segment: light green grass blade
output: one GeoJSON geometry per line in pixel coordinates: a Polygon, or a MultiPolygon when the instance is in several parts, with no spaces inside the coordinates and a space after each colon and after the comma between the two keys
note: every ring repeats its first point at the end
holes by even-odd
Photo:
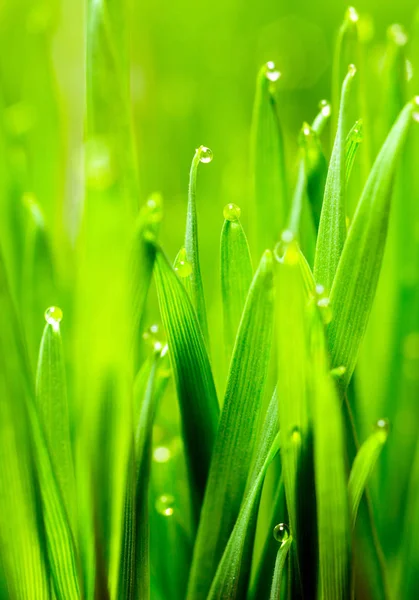
{"type": "Polygon", "coordinates": [[[346,236],[345,175],[345,140],[347,133],[347,116],[350,99],[351,84],[357,69],[351,64],[342,86],[342,90],[337,129],[331,157],[326,182],[323,203],[318,232],[314,268],[315,281],[329,291],[331,288],[346,236]]]}
{"type": "Polygon", "coordinates": [[[319,112],[313,121],[311,126],[313,130],[319,137],[323,132],[324,128],[329,120],[332,110],[330,104],[327,100],[321,100],[319,104],[319,112]]]}
{"type": "Polygon", "coordinates": [[[227,598],[231,599],[244,597],[248,586],[256,525],[257,514],[264,481],[269,466],[279,450],[278,415],[278,400],[275,392],[269,404],[265,420],[255,454],[256,459],[245,496],[237,519],[217,569],[208,598],[215,599],[227,598]]]}
{"type": "Polygon", "coordinates": [[[192,271],[190,275],[190,290],[192,303],[197,313],[198,319],[205,341],[208,347],[209,340],[208,328],[205,299],[200,266],[198,236],[198,224],[196,202],[196,191],[198,168],[200,163],[208,163],[212,161],[212,151],[204,146],[200,146],[195,152],[190,171],[188,198],[187,218],[186,222],[185,243],[187,261],[192,265],[192,271]]]}
{"type": "Polygon", "coordinates": [[[345,467],[345,451],[341,405],[332,378],[329,373],[329,364],[323,327],[320,315],[313,305],[311,311],[311,373],[313,420],[314,456],[319,554],[319,593],[321,598],[328,600],[349,598],[350,574],[350,538],[349,511],[345,467]]]}
{"type": "Polygon", "coordinates": [[[273,87],[279,76],[279,72],[275,70],[273,63],[268,63],[259,70],[256,85],[256,94],[253,113],[250,154],[253,184],[252,215],[252,221],[254,229],[252,233],[253,245],[257,257],[267,248],[273,247],[285,225],[289,212],[289,203],[287,197],[287,191],[282,133],[279,121],[273,87]]]}
{"type": "Polygon", "coordinates": [[[248,292],[253,276],[253,268],[247,238],[238,216],[237,207],[233,205],[227,205],[224,210],[226,217],[221,234],[221,285],[223,305],[224,337],[226,348],[226,359],[230,360],[233,347],[248,292]]]}
{"type": "Polygon", "coordinates": [[[67,395],[65,368],[60,328],[60,322],[62,318],[62,310],[57,307],[50,307],[45,313],[46,323],[43,334],[40,347],[36,380],[36,403],[39,416],[45,435],[51,458],[52,465],[71,526],[74,535],[76,531],[75,496],[75,478],[70,433],[70,416],[67,395]]]}
{"type": "Polygon", "coordinates": [[[370,477],[373,471],[382,449],[387,439],[388,433],[388,424],[385,419],[380,419],[377,424],[375,432],[369,436],[359,449],[352,466],[348,483],[348,489],[350,512],[350,516],[352,529],[354,528],[357,516],[359,504],[370,477]]]}
{"type": "Polygon", "coordinates": [[[271,590],[270,596],[270,600],[281,600],[281,587],[283,575],[283,572],[290,547],[293,541],[292,536],[289,536],[287,540],[283,542],[278,550],[276,559],[271,590]]]}
{"type": "Polygon", "coordinates": [[[345,366],[346,370],[342,378],[342,385],[346,386],[351,378],[356,362],[361,341],[365,331],[376,289],[384,251],[390,206],[392,185],[398,157],[403,146],[412,118],[412,114],[415,108],[414,102],[410,102],[404,108],[388,136],[376,160],[363,192],[344,247],[330,296],[333,318],[328,329],[328,336],[331,352],[332,367],[345,366]]]}
{"type": "Polygon", "coordinates": [[[167,335],[171,361],[175,379],[182,419],[182,426],[193,493],[199,499],[203,498],[218,423],[219,409],[212,373],[201,330],[193,307],[186,291],[162,251],[158,248],[155,267],[155,277],[162,320],[167,335]]]}
{"type": "Polygon", "coordinates": [[[355,159],[359,146],[362,142],[363,138],[363,124],[362,119],[358,119],[355,123],[349,132],[346,138],[345,147],[345,161],[346,169],[345,174],[346,186],[348,184],[353,167],[355,159]]]}
{"type": "Polygon", "coordinates": [[[273,286],[272,255],[270,251],[266,251],[255,274],[244,309],[233,353],[220,422],[215,444],[199,527],[196,540],[188,590],[188,598],[195,600],[206,597],[218,565],[238,515],[245,488],[255,443],[262,400],[269,364],[273,324],[273,286]]]}
{"type": "Polygon", "coordinates": [[[311,135],[306,138],[307,154],[307,193],[312,213],[315,230],[317,233],[319,225],[323,201],[328,165],[319,137],[324,125],[329,118],[331,109],[329,104],[325,101],[322,101],[319,114],[313,122],[311,128],[311,135]]]}

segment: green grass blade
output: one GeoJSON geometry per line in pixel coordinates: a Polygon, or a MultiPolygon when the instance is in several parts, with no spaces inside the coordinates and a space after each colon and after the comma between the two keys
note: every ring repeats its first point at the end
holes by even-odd
{"type": "Polygon", "coordinates": [[[278,550],[276,559],[272,584],[270,596],[270,600],[281,600],[281,586],[282,582],[283,572],[290,547],[292,543],[292,536],[289,536],[287,540],[283,542],[278,550]]]}
{"type": "Polygon", "coordinates": [[[331,108],[330,103],[326,100],[321,100],[319,104],[319,112],[313,121],[311,126],[313,130],[317,135],[319,137],[322,133],[330,117],[331,113],[331,108]]]}
{"type": "Polygon", "coordinates": [[[158,248],[155,267],[155,276],[162,320],[167,335],[171,361],[175,379],[180,407],[184,440],[193,493],[202,499],[204,493],[218,422],[219,410],[215,387],[205,344],[195,312],[187,293],[162,251],[158,248]]]}
{"type": "Polygon", "coordinates": [[[75,532],[75,477],[70,434],[70,415],[67,396],[67,391],[64,358],[60,328],[60,322],[62,318],[62,310],[57,307],[50,307],[45,313],[46,323],[43,334],[40,347],[36,380],[36,402],[39,415],[44,431],[51,458],[52,464],[66,509],[74,534],[75,532]]]}
{"type": "MultiPolygon", "coordinates": [[[[317,118],[313,122],[311,129],[309,129],[311,135],[306,138],[307,170],[307,193],[312,213],[316,233],[319,226],[322,207],[328,167],[326,158],[319,138],[322,128],[321,124],[316,122],[317,118]]],[[[328,120],[330,113],[330,105],[326,104],[321,107],[319,115],[322,117],[322,123],[328,120]]]]}
{"type": "Polygon", "coordinates": [[[196,189],[198,169],[200,163],[209,163],[212,159],[212,151],[204,146],[200,146],[195,152],[190,170],[186,227],[185,238],[185,247],[187,260],[192,267],[192,271],[190,275],[190,286],[192,303],[196,310],[199,322],[205,341],[208,347],[209,341],[208,327],[204,292],[202,280],[199,256],[198,233],[198,224],[196,202],[196,189]]]}
{"type": "Polygon", "coordinates": [[[356,72],[355,66],[350,65],[342,87],[342,93],[336,134],[328,171],[318,233],[315,258],[314,271],[316,283],[323,285],[326,290],[331,290],[333,281],[346,236],[345,175],[345,142],[347,127],[347,116],[350,98],[351,83],[356,72]]]}
{"type": "Polygon", "coordinates": [[[253,183],[252,217],[254,226],[254,245],[257,257],[267,248],[273,247],[285,225],[289,212],[289,205],[287,194],[283,141],[274,94],[273,86],[279,75],[272,63],[267,63],[260,70],[257,78],[251,137],[251,164],[253,183]]]}
{"type": "Polygon", "coordinates": [[[382,419],[377,422],[376,430],[361,446],[356,456],[351,469],[348,485],[348,490],[350,509],[351,527],[354,528],[357,516],[359,504],[369,479],[373,471],[382,449],[387,439],[388,433],[388,423],[382,419]]]}
{"type": "Polygon", "coordinates": [[[226,358],[230,361],[231,354],[248,292],[253,276],[253,270],[250,252],[245,232],[238,217],[234,218],[238,208],[231,205],[227,205],[224,212],[229,217],[225,219],[221,235],[221,284],[223,305],[224,335],[226,350],[226,358]]]}
{"type": "Polygon", "coordinates": [[[333,317],[328,329],[328,336],[331,352],[333,368],[343,365],[347,368],[342,378],[343,387],[347,385],[354,370],[361,341],[365,331],[375,293],[384,251],[389,214],[392,185],[399,155],[407,134],[415,106],[414,102],[410,102],[404,108],[388,136],[376,160],[363,192],[346,241],[338,267],[330,297],[333,317]]]}
{"type": "Polygon", "coordinates": [[[264,480],[269,466],[279,450],[278,415],[278,400],[275,392],[269,404],[259,443],[255,452],[256,460],[245,496],[237,519],[217,569],[208,598],[214,600],[220,598],[240,598],[245,595],[250,575],[250,571],[257,516],[264,480]]]}
{"type": "Polygon", "coordinates": [[[362,119],[358,119],[355,123],[349,132],[346,138],[345,147],[345,157],[346,171],[345,175],[346,185],[348,184],[353,167],[355,159],[359,146],[363,139],[363,128],[362,119]]]}
{"type": "Polygon", "coordinates": [[[219,562],[238,515],[245,488],[255,443],[264,387],[268,371],[273,324],[273,287],[272,254],[266,250],[255,275],[246,302],[232,357],[226,391],[201,515],[195,546],[188,591],[188,598],[196,600],[206,597],[219,562]]]}

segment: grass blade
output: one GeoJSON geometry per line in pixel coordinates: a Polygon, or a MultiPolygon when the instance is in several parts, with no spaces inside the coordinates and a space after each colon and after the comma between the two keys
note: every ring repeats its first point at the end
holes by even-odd
{"type": "Polygon", "coordinates": [[[255,247],[258,257],[267,248],[272,248],[285,225],[289,212],[289,203],[287,197],[286,179],[282,133],[278,117],[273,85],[280,76],[273,63],[269,62],[260,69],[257,79],[251,138],[251,164],[253,183],[253,215],[255,247]]]}
{"type": "Polygon", "coordinates": [[[223,306],[224,330],[224,336],[226,347],[226,357],[230,360],[231,354],[248,292],[253,276],[253,270],[249,247],[244,230],[239,219],[240,209],[234,205],[228,204],[224,210],[225,220],[221,235],[221,283],[223,306]]]}
{"type": "Polygon", "coordinates": [[[354,66],[350,65],[342,87],[342,91],[337,130],[328,171],[318,233],[314,269],[314,275],[317,283],[323,285],[326,290],[330,291],[346,236],[345,175],[345,146],[347,114],[349,104],[351,84],[356,71],[354,66]]]}
{"type": "Polygon", "coordinates": [[[188,598],[197,600],[206,596],[239,512],[244,493],[255,442],[264,388],[268,371],[273,324],[273,287],[272,254],[266,250],[255,275],[246,302],[233,353],[220,422],[215,444],[199,527],[196,540],[188,590],[188,598]]]}
{"type": "Polygon", "coordinates": [[[407,134],[415,106],[414,102],[410,102],[404,108],[388,136],[376,160],[363,192],[344,247],[330,296],[333,318],[328,328],[328,336],[331,352],[333,368],[344,365],[346,370],[342,378],[342,386],[348,384],[354,370],[361,341],[365,331],[375,293],[384,251],[389,214],[392,185],[399,155],[407,134]]]}
{"type": "Polygon", "coordinates": [[[281,545],[278,550],[276,559],[272,584],[270,596],[270,600],[281,600],[281,588],[283,572],[290,547],[292,543],[292,536],[289,536],[281,545]]]}
{"type": "Polygon", "coordinates": [[[171,361],[176,384],[182,419],[182,426],[193,493],[201,500],[204,493],[218,422],[219,409],[213,377],[201,330],[193,307],[185,289],[162,251],[157,249],[155,276],[162,320],[167,335],[171,361]]]}
{"type": "Polygon", "coordinates": [[[386,420],[380,419],[377,424],[376,430],[361,446],[356,456],[351,469],[348,485],[348,490],[350,509],[351,527],[354,528],[357,516],[359,504],[365,489],[388,435],[388,424],[386,420]]]}
{"type": "Polygon", "coordinates": [[[358,119],[355,123],[349,132],[346,139],[345,148],[345,156],[346,172],[345,176],[346,184],[347,186],[348,184],[358,149],[363,139],[363,128],[362,119],[358,119]]]}

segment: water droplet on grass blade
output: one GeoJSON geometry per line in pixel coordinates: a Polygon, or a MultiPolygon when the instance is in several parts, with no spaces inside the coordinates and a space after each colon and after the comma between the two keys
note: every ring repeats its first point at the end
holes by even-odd
{"type": "Polygon", "coordinates": [[[223,210],[223,214],[225,219],[232,222],[240,220],[239,219],[241,214],[241,210],[239,206],[233,203],[230,203],[225,206],[223,210]]]}
{"type": "Polygon", "coordinates": [[[356,74],[357,70],[355,65],[353,64],[349,64],[348,67],[348,74],[352,76],[354,76],[356,74]]]}
{"type": "Polygon", "coordinates": [[[321,100],[318,107],[324,117],[329,117],[331,114],[331,106],[329,102],[327,100],[323,99],[324,100],[321,100]]]}
{"type": "Polygon", "coordinates": [[[268,61],[266,64],[266,73],[265,73],[268,80],[274,83],[278,81],[281,76],[281,72],[277,70],[273,61],[268,61]]]}
{"type": "Polygon", "coordinates": [[[275,526],[273,530],[273,535],[276,541],[280,542],[281,543],[285,543],[289,538],[289,530],[288,525],[284,523],[280,523],[275,526]]]}
{"type": "Polygon", "coordinates": [[[196,151],[198,153],[200,162],[205,164],[210,163],[213,159],[213,154],[212,150],[205,146],[201,145],[196,151]]]}
{"type": "Polygon", "coordinates": [[[357,11],[354,7],[350,6],[349,6],[346,12],[345,17],[347,20],[353,23],[354,23],[358,22],[359,18],[359,15],[357,11]]]}
{"type": "Polygon", "coordinates": [[[282,232],[280,241],[276,245],[274,249],[274,255],[276,260],[281,263],[292,264],[297,264],[299,260],[298,250],[295,242],[294,235],[292,231],[287,229],[282,232]]]}
{"type": "Polygon", "coordinates": [[[63,313],[61,309],[55,306],[50,306],[52,307],[47,308],[44,314],[46,322],[53,327],[55,331],[59,331],[59,325],[63,317],[63,313]]]}
{"type": "Polygon", "coordinates": [[[330,305],[330,300],[326,293],[325,288],[321,285],[317,285],[315,290],[316,292],[316,303],[320,311],[321,316],[324,324],[326,325],[330,323],[332,319],[332,313],[330,305]]]}
{"type": "Polygon", "coordinates": [[[415,108],[412,114],[413,119],[417,122],[419,122],[419,96],[415,96],[413,100],[413,103],[415,108]]]}
{"type": "Polygon", "coordinates": [[[335,379],[340,379],[346,372],[346,367],[342,365],[340,366],[330,370],[330,375],[335,379]]]}
{"type": "Polygon", "coordinates": [[[153,460],[158,463],[164,463],[168,462],[171,458],[171,453],[170,449],[164,446],[159,446],[154,449],[153,454],[153,460]]]}
{"type": "Polygon", "coordinates": [[[152,324],[143,334],[143,339],[149,346],[154,352],[161,353],[163,349],[163,344],[159,337],[159,326],[156,324],[152,324]]]}
{"type": "Polygon", "coordinates": [[[192,267],[191,263],[187,260],[186,249],[182,248],[177,255],[174,268],[179,277],[185,278],[191,275],[192,271],[192,267]]]}
{"type": "Polygon", "coordinates": [[[390,427],[390,425],[389,420],[385,418],[380,418],[376,423],[375,427],[377,431],[385,433],[387,435],[389,431],[390,427]]]}
{"type": "Polygon", "coordinates": [[[174,496],[170,495],[163,494],[157,498],[155,504],[155,508],[158,513],[162,515],[167,517],[172,516],[174,512],[175,500],[174,496]]]}

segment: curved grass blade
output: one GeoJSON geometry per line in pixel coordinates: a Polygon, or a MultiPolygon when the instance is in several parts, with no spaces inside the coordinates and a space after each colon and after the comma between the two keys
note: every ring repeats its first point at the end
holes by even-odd
{"type": "Polygon", "coordinates": [[[346,138],[345,149],[345,156],[346,172],[345,176],[346,184],[347,186],[348,184],[358,149],[363,139],[363,124],[362,119],[358,119],[355,123],[349,132],[346,138]]]}
{"type": "Polygon", "coordinates": [[[282,133],[279,121],[273,87],[274,83],[280,76],[273,63],[269,62],[259,70],[256,85],[256,93],[253,114],[251,140],[251,165],[253,182],[252,221],[254,225],[254,244],[257,257],[267,248],[272,248],[284,226],[289,213],[282,133]]]}
{"type": "Polygon", "coordinates": [[[188,261],[192,267],[190,278],[191,301],[196,310],[198,319],[204,339],[208,347],[209,343],[209,339],[207,318],[204,292],[200,267],[198,237],[198,225],[196,203],[196,187],[198,168],[200,163],[207,163],[212,161],[212,151],[204,146],[200,146],[195,152],[190,171],[188,197],[188,202],[186,226],[185,241],[186,256],[188,261]]]}
{"type": "Polygon", "coordinates": [[[273,323],[273,288],[272,255],[270,251],[265,251],[255,275],[245,305],[233,353],[220,422],[216,439],[194,552],[187,597],[194,600],[206,597],[218,565],[238,515],[243,497],[255,443],[263,393],[269,365],[273,323]]]}
{"type": "MultiPolygon", "coordinates": [[[[249,247],[244,230],[239,219],[230,218],[225,220],[221,235],[221,283],[223,306],[224,330],[224,336],[226,347],[226,355],[229,361],[231,354],[248,292],[253,276],[253,270],[249,247]]],[[[231,214],[234,209],[230,209],[231,214]]]]}
{"type": "Polygon", "coordinates": [[[331,114],[331,106],[327,100],[321,100],[319,104],[319,112],[316,116],[312,123],[311,127],[318,137],[322,134],[323,130],[329,119],[331,114]]]}
{"type": "Polygon", "coordinates": [[[351,84],[357,69],[351,64],[342,86],[342,93],[336,134],[328,171],[318,232],[314,268],[314,275],[317,283],[323,285],[328,292],[331,288],[346,236],[345,175],[345,146],[347,114],[349,104],[351,84]]]}
{"type": "Polygon", "coordinates": [[[386,420],[380,419],[377,424],[376,430],[362,445],[358,451],[352,466],[348,483],[348,489],[350,512],[352,530],[355,525],[360,502],[368,481],[371,475],[388,435],[388,424],[386,420]]]}
{"type": "Polygon", "coordinates": [[[66,510],[74,535],[76,530],[75,497],[75,477],[70,434],[70,416],[68,403],[64,359],[60,328],[62,312],[58,307],[50,307],[45,313],[46,323],[41,341],[36,380],[36,401],[39,417],[43,427],[51,458],[52,465],[66,510]]]}
{"type": "Polygon", "coordinates": [[[290,547],[293,541],[292,536],[289,536],[287,540],[283,542],[278,550],[276,559],[272,584],[270,596],[270,600],[281,600],[281,586],[282,582],[283,572],[290,547]]]}
{"type": "Polygon", "coordinates": [[[415,102],[410,102],[404,108],[389,134],[375,162],[363,192],[345,244],[334,281],[330,297],[333,318],[328,328],[328,336],[331,354],[332,368],[344,365],[346,370],[341,380],[343,387],[347,386],[354,370],[361,341],[365,331],[376,289],[384,251],[388,223],[392,185],[399,155],[405,141],[415,107],[415,102]]]}
{"type": "Polygon", "coordinates": [[[204,493],[218,423],[219,409],[213,377],[201,330],[193,307],[185,289],[161,249],[157,248],[155,276],[162,320],[167,335],[171,361],[175,379],[180,407],[184,440],[193,493],[197,496],[198,504],[204,493]]]}
{"type": "Polygon", "coordinates": [[[260,440],[255,453],[256,459],[245,496],[237,519],[217,569],[209,594],[208,599],[214,600],[220,598],[227,598],[231,599],[244,597],[248,586],[256,525],[257,515],[264,481],[269,466],[279,450],[278,398],[275,391],[268,408],[261,434],[260,440]]]}
{"type": "Polygon", "coordinates": [[[312,213],[316,233],[319,227],[328,167],[327,162],[319,137],[331,113],[331,109],[330,104],[326,101],[322,101],[319,106],[320,112],[313,122],[311,128],[312,135],[307,138],[307,193],[312,213]]]}

